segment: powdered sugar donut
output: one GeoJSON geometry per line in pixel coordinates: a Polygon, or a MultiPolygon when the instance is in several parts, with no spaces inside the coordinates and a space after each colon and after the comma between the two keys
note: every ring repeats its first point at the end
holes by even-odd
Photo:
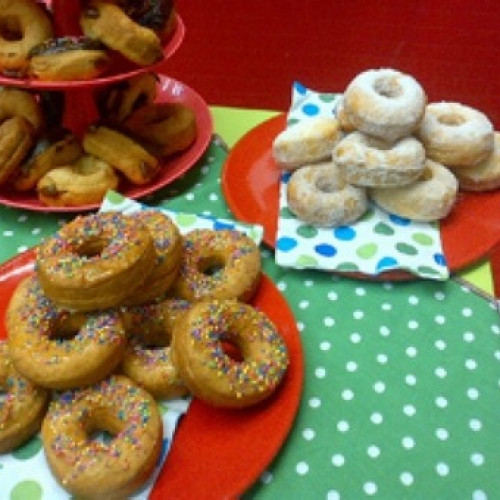
{"type": "Polygon", "coordinates": [[[418,135],[422,141],[426,149],[428,157],[451,168],[458,167],[472,167],[484,161],[491,153],[493,149],[493,125],[487,116],[481,112],[473,108],[457,102],[441,102],[428,104],[422,121],[418,131],[418,135]]]}
{"type": "Polygon", "coordinates": [[[460,189],[467,191],[488,191],[496,189],[500,187],[500,132],[494,132],[494,146],[492,154],[483,162],[472,168],[467,168],[455,169],[454,172],[458,180],[460,189]]]}
{"type": "Polygon", "coordinates": [[[338,121],[333,117],[329,118],[323,117],[316,117],[303,120],[289,127],[277,135],[272,144],[272,154],[277,164],[282,168],[286,170],[291,170],[307,164],[322,161],[330,158],[331,152],[335,144],[340,138],[341,134],[338,121]]]}
{"type": "Polygon", "coordinates": [[[425,159],[425,150],[421,142],[413,137],[406,137],[390,144],[377,138],[356,131],[341,139],[334,148],[332,156],[333,160],[345,175],[347,182],[355,185],[369,187],[398,186],[408,184],[416,180],[423,170],[425,159]]]}
{"type": "Polygon", "coordinates": [[[351,223],[361,217],[367,208],[367,197],[364,189],[350,185],[333,162],[314,165],[305,166],[293,172],[287,184],[287,200],[289,208],[300,220],[317,226],[332,227],[351,223]]]}
{"type": "Polygon", "coordinates": [[[423,173],[415,182],[406,186],[389,188],[372,188],[369,193],[372,200],[383,209],[396,215],[418,221],[432,221],[441,219],[448,215],[455,202],[458,190],[458,182],[452,172],[444,166],[431,160],[426,160],[423,173]]]}
{"type": "Polygon", "coordinates": [[[409,75],[393,69],[371,69],[358,74],[347,87],[344,94],[343,105],[348,121],[358,130],[390,142],[411,134],[418,126],[423,116],[427,99],[425,92],[417,80],[409,75]]]}

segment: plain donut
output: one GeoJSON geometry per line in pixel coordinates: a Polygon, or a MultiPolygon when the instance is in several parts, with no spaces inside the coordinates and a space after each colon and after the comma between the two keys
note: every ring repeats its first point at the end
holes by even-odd
{"type": "Polygon", "coordinates": [[[449,214],[456,200],[458,189],[458,181],[450,170],[438,163],[428,159],[425,164],[423,173],[416,181],[406,186],[389,188],[372,188],[369,193],[372,200],[383,209],[398,216],[419,221],[433,221],[442,219],[449,214]]]}
{"type": "Polygon", "coordinates": [[[367,134],[375,136],[390,142],[411,134],[419,125],[425,110],[426,95],[422,87],[413,76],[391,69],[380,69],[376,70],[368,70],[359,74],[350,82],[345,91],[343,101],[343,108],[347,116],[348,122],[355,128],[367,134]]]}
{"type": "Polygon", "coordinates": [[[493,149],[493,138],[494,128],[488,117],[480,111],[460,103],[452,102],[429,103],[426,107],[425,114],[418,131],[418,135],[425,146],[428,157],[451,168],[473,167],[486,159],[491,153],[493,149]]]}
{"type": "Polygon", "coordinates": [[[346,177],[347,182],[358,186],[373,187],[394,186],[405,185],[415,180],[422,172],[425,160],[425,150],[421,142],[411,136],[400,139],[393,143],[387,143],[377,138],[358,132],[353,132],[339,141],[333,151],[332,158],[346,177]]]}
{"type": "Polygon", "coordinates": [[[301,220],[312,225],[326,227],[333,227],[352,223],[361,217],[367,209],[367,199],[365,189],[348,184],[345,178],[337,166],[333,162],[301,167],[293,172],[287,184],[287,200],[289,209],[301,220]]]}

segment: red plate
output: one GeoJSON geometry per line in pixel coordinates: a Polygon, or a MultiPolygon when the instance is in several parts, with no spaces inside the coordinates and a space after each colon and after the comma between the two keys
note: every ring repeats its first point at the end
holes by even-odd
{"type": "MultiPolygon", "coordinates": [[[[196,115],[198,132],[195,142],[186,150],[166,160],[160,173],[150,184],[139,186],[123,181],[118,188],[119,192],[130,198],[137,199],[152,193],[169,184],[193,167],[205,151],[211,139],[213,131],[213,123],[211,114],[207,104],[199,94],[185,84],[163,75],[159,75],[157,102],[180,102],[192,108],[196,115]]],[[[76,207],[48,207],[42,204],[38,199],[35,191],[23,192],[18,192],[7,186],[1,186],[0,191],[0,204],[33,211],[54,212],[77,212],[99,208],[99,205],[88,205],[76,207]]],[[[72,91],[66,93],[66,99],[71,98],[71,103],[66,102],[66,110],[65,125],[72,130],[84,127],[86,122],[92,122],[94,117],[93,103],[86,102],[93,98],[89,90],[77,90],[74,96],[72,91]]]]}
{"type": "MultiPolygon", "coordinates": [[[[284,380],[277,392],[267,401],[252,408],[244,410],[223,410],[213,408],[197,400],[193,400],[188,412],[181,422],[165,464],[151,495],[152,499],[174,498],[179,499],[203,498],[207,499],[236,498],[253,484],[273,459],[286,439],[291,428],[300,402],[304,372],[302,346],[294,317],[286,301],[269,278],[263,276],[260,286],[253,302],[255,306],[265,312],[276,325],[286,342],[290,357],[290,365],[284,380]]],[[[33,271],[34,251],[30,250],[0,265],[0,317],[4,317],[10,297],[20,280],[33,271]]],[[[0,327],[0,338],[7,337],[3,321],[0,327]]]]}
{"type": "MultiPolygon", "coordinates": [[[[272,157],[272,143],[277,134],[285,128],[286,116],[282,114],[265,121],[250,131],[237,142],[228,156],[223,169],[222,180],[222,188],[229,207],[237,218],[245,222],[261,224],[264,228],[264,240],[269,246],[274,247],[277,226],[280,171],[272,157]]],[[[500,219],[498,212],[500,205],[500,190],[493,192],[483,193],[461,192],[453,212],[441,224],[441,235],[444,252],[451,271],[458,271],[485,257],[500,238],[500,219]]],[[[408,273],[396,272],[386,272],[380,277],[394,279],[403,279],[416,278],[408,273]]]]}

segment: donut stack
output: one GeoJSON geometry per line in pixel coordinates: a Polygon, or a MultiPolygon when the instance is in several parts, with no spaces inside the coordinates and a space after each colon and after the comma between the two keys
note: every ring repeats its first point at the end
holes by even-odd
{"type": "Polygon", "coordinates": [[[334,117],[308,119],[291,126],[277,136],[273,142],[272,150],[275,161],[281,169],[291,171],[287,186],[287,199],[289,208],[299,219],[317,226],[330,227],[353,223],[363,215],[370,199],[381,208],[395,215],[418,221],[434,221],[447,217],[456,202],[458,190],[490,190],[500,187],[499,140],[488,117],[481,112],[463,104],[450,102],[428,103],[426,93],[418,81],[410,75],[390,68],[364,71],[356,76],[346,87],[334,117]]]}
{"type": "Polygon", "coordinates": [[[108,190],[115,189],[124,181],[134,185],[143,185],[151,182],[160,174],[163,161],[188,148],[196,138],[197,132],[196,116],[190,107],[181,103],[156,102],[158,77],[155,73],[145,72],[126,80],[95,91],[94,99],[99,113],[99,119],[88,127],[81,140],[72,132],[63,126],[64,104],[62,94],[55,92],[35,92],[12,88],[0,89],[0,185],[22,193],[36,191],[39,201],[48,206],[65,206],[99,205],[108,190]]]}
{"type": "Polygon", "coordinates": [[[105,494],[125,497],[137,489],[149,476],[159,457],[162,439],[162,426],[155,400],[193,395],[212,405],[227,408],[245,408],[270,397],[280,385],[289,363],[285,343],[268,317],[248,303],[257,290],[261,271],[259,249],[248,236],[233,230],[195,230],[182,237],[172,220],[161,212],[147,210],[129,215],[113,212],[80,216],[62,227],[58,233],[42,242],[37,251],[35,272],[21,281],[12,295],[6,314],[8,341],[0,344],[0,387],[7,387],[9,408],[0,407],[0,453],[13,449],[40,429],[45,452],[52,471],[62,486],[72,494],[85,497],[105,494]],[[95,429],[108,431],[114,436],[109,445],[98,443],[90,436],[95,429]],[[29,421],[20,425],[20,413],[29,421]]]}

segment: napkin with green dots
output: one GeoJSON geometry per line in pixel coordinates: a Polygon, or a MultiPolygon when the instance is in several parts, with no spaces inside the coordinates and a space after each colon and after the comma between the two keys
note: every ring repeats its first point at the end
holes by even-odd
{"type": "MultiPolygon", "coordinates": [[[[0,500],[6,499],[15,500],[66,500],[73,498],[61,488],[50,471],[42,446],[39,433],[22,446],[8,454],[0,455],[0,500]],[[9,497],[2,496],[9,491],[9,497]]],[[[190,401],[189,397],[157,402],[162,417],[164,434],[161,456],[155,469],[148,481],[130,498],[136,500],[146,500],[151,492],[158,476],[167,457],[181,416],[187,412],[190,401]]],[[[228,219],[170,210],[163,207],[154,207],[154,209],[166,213],[177,225],[182,234],[195,229],[235,229],[245,233],[255,241],[257,245],[261,242],[263,234],[263,226],[237,223],[228,219]]],[[[152,208],[141,203],[125,197],[115,191],[109,191],[106,196],[99,211],[118,211],[124,213],[131,213],[152,208]]]]}
{"type": "MultiPolygon", "coordinates": [[[[335,228],[319,228],[299,221],[288,208],[286,194],[286,186],[291,174],[283,173],[280,185],[279,210],[277,229],[275,258],[278,266],[302,269],[316,269],[343,272],[359,272],[369,276],[375,276],[385,271],[394,270],[404,270],[421,278],[445,280],[450,276],[441,242],[438,223],[417,222],[390,214],[371,204],[368,210],[361,219],[352,224],[335,228]]],[[[342,94],[316,92],[295,81],[293,86],[291,104],[287,117],[287,126],[291,126],[300,121],[319,116],[335,116],[342,94]]]]}

